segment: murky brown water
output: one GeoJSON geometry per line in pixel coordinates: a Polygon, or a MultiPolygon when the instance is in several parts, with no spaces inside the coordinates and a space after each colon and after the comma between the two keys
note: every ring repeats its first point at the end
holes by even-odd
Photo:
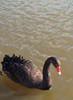
{"type": "MultiPolygon", "coordinates": [[[[62,71],[62,75],[59,77],[53,67],[51,67],[51,69],[53,84],[52,89],[49,91],[44,91],[33,89],[32,90],[21,86],[11,81],[4,75],[5,76],[0,76],[0,100],[46,100],[73,100],[73,0],[0,0],[0,61],[2,61],[3,56],[6,54],[12,55],[14,52],[16,55],[20,55],[20,54],[24,56],[24,58],[32,60],[35,65],[39,66],[39,67],[42,71],[42,67],[44,62],[47,58],[49,56],[53,55],[58,57],[61,61],[62,65],[61,69],[62,71]]],[[[0,65],[0,70],[1,68],[1,63],[0,65]]]]}

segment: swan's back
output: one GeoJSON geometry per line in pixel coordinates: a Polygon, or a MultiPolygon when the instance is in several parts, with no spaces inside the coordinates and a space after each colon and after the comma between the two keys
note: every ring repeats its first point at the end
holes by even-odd
{"type": "Polygon", "coordinates": [[[40,71],[31,61],[23,59],[24,58],[20,56],[18,57],[14,55],[11,57],[9,55],[5,55],[5,56],[2,63],[2,70],[3,70],[5,74],[7,74],[8,77],[12,80],[20,84],[25,86],[29,87],[33,88],[32,87],[36,88],[38,86],[39,87],[42,81],[43,77],[42,78],[42,73],[40,71]]]}

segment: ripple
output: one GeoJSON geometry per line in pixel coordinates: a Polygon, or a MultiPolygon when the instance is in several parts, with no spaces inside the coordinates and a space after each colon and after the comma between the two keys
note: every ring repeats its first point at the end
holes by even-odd
{"type": "MultiPolygon", "coordinates": [[[[39,0],[34,2],[34,0],[10,0],[0,0],[0,56],[1,62],[3,57],[6,54],[12,55],[14,53],[18,55],[20,54],[24,56],[26,59],[30,59],[31,60],[42,70],[42,66],[44,61],[50,56],[56,56],[59,58],[60,58],[62,65],[62,78],[58,78],[56,77],[53,82],[54,84],[53,88],[51,92],[49,92],[49,96],[47,90],[46,93],[45,91],[43,96],[41,99],[47,97],[48,97],[50,98],[48,99],[53,100],[55,96],[56,98],[54,99],[59,100],[60,98],[64,98],[62,99],[67,100],[68,98],[71,100],[73,96],[73,94],[71,94],[73,91],[72,87],[73,81],[72,76],[73,72],[71,71],[73,64],[73,40],[73,0],[43,0],[45,1],[39,0]],[[65,88],[58,88],[58,85],[65,88]],[[70,91],[67,91],[67,87],[68,89],[70,91]],[[64,85],[65,83],[65,87],[64,85]]],[[[0,99],[5,99],[10,100],[12,96],[12,99],[26,99],[33,96],[30,95],[29,97],[27,96],[21,96],[15,95],[13,90],[9,89],[8,85],[7,87],[3,80],[1,80],[0,84],[1,88],[1,92],[0,99]],[[1,84],[2,81],[5,84],[1,84]],[[6,93],[6,91],[9,91],[9,93],[6,93]]],[[[52,68],[52,70],[55,78],[55,73],[52,68]]],[[[34,100],[37,96],[36,96],[33,98],[34,100]]],[[[39,99],[41,98],[38,96],[38,100],[39,99]]],[[[11,86],[10,82],[9,85],[11,86]]],[[[18,89],[20,88],[18,87],[17,87],[18,89]]]]}

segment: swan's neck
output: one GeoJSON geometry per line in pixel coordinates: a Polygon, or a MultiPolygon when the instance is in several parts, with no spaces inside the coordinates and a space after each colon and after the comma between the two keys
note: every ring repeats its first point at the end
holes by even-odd
{"type": "Polygon", "coordinates": [[[43,88],[45,89],[49,89],[50,88],[52,84],[51,80],[50,67],[50,63],[51,63],[48,58],[45,62],[43,69],[43,88]]]}

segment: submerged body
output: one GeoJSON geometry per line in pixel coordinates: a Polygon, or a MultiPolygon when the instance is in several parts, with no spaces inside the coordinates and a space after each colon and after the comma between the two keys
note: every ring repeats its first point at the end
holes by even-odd
{"type": "Polygon", "coordinates": [[[59,67],[59,64],[55,57],[51,57],[46,60],[43,67],[43,72],[40,71],[31,61],[23,59],[24,58],[20,56],[18,57],[14,55],[11,57],[7,55],[5,55],[5,56],[2,63],[2,69],[7,76],[12,80],[24,86],[31,88],[36,88],[45,90],[50,89],[52,83],[51,82],[50,74],[49,69],[50,63],[53,63],[54,66],[57,67],[55,66],[59,67]]]}

